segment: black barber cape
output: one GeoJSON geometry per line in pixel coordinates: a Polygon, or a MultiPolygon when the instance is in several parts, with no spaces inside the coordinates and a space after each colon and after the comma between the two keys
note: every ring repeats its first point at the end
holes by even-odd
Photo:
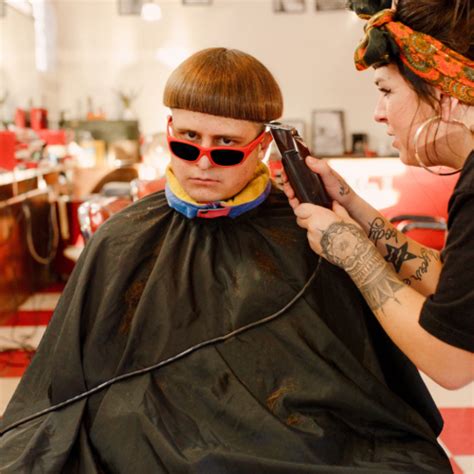
{"type": "MultiPolygon", "coordinates": [[[[451,472],[446,456],[435,440],[441,428],[441,419],[415,368],[388,339],[351,281],[342,270],[322,260],[315,279],[302,296],[278,318],[219,343],[205,346],[159,369],[117,383],[93,395],[7,431],[1,438],[0,473],[128,473],[209,473],[334,473],[451,472]]],[[[115,376],[158,363],[204,341],[220,336],[279,311],[303,288],[317,266],[318,258],[309,248],[305,232],[296,225],[295,218],[282,192],[274,190],[261,206],[237,218],[188,219],[169,207],[163,193],[151,195],[109,219],[87,245],[68,283],[36,355],[21,382],[2,421],[2,429],[20,419],[88,390],[115,376]]]]}

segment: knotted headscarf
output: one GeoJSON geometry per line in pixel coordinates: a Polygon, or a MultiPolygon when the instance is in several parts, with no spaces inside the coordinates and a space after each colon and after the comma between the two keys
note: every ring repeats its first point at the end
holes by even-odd
{"type": "Polygon", "coordinates": [[[474,105],[474,62],[449,48],[436,39],[426,34],[415,31],[403,23],[394,20],[395,10],[385,9],[370,17],[364,29],[365,36],[357,48],[355,54],[355,65],[358,70],[364,70],[371,66],[377,66],[389,63],[396,55],[415,74],[433,86],[469,105],[474,105]]]}

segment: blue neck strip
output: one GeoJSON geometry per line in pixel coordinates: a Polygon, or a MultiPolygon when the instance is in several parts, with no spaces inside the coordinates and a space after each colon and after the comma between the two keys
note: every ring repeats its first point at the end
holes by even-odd
{"type": "Polygon", "coordinates": [[[269,180],[264,190],[255,200],[236,206],[222,206],[220,202],[216,202],[198,206],[184,201],[177,197],[171,190],[168,184],[166,184],[165,193],[169,206],[190,219],[201,217],[209,218],[226,216],[232,218],[239,216],[244,213],[259,206],[269,196],[271,189],[271,181],[269,180]]]}

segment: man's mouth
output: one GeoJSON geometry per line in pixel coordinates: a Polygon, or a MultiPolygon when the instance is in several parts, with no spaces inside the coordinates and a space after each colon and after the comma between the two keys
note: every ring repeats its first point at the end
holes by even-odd
{"type": "Polygon", "coordinates": [[[196,183],[209,184],[216,183],[219,181],[214,179],[201,177],[190,177],[192,178],[187,178],[191,181],[196,183]]]}

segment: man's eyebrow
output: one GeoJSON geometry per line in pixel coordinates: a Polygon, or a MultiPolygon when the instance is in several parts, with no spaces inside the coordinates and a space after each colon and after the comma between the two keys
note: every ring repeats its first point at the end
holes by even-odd
{"type": "Polygon", "coordinates": [[[242,140],[245,138],[240,135],[237,135],[220,133],[218,134],[212,135],[212,138],[215,139],[219,139],[224,138],[236,141],[242,140]]]}
{"type": "Polygon", "coordinates": [[[197,130],[191,129],[193,128],[185,127],[173,126],[173,127],[175,131],[181,133],[186,132],[190,132],[199,133],[195,131],[197,130]]]}
{"type": "MultiPolygon", "coordinates": [[[[234,140],[236,141],[245,139],[244,138],[244,137],[240,135],[236,135],[231,133],[218,133],[211,135],[212,139],[219,139],[224,138],[234,140]]],[[[201,133],[193,128],[187,127],[175,127],[175,131],[179,133],[189,132],[193,132],[197,134],[197,135],[201,135],[201,133]]]]}

